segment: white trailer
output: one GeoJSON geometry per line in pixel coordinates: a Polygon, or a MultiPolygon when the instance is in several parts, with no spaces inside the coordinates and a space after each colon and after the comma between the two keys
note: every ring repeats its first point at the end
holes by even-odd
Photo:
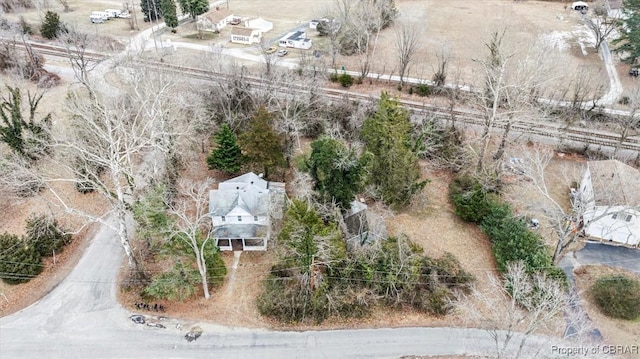
{"type": "Polygon", "coordinates": [[[121,13],[122,13],[121,10],[111,9],[107,9],[104,11],[109,17],[110,18],[116,18],[120,17],[121,13]]]}

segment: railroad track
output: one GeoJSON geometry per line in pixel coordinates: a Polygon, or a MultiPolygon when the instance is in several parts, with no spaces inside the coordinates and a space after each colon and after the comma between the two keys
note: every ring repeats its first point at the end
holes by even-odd
{"type": "MultiPolygon", "coordinates": [[[[616,147],[634,151],[640,151],[640,140],[628,138],[621,142],[621,135],[599,131],[551,124],[540,122],[524,122],[516,121],[511,124],[511,132],[550,138],[560,141],[569,141],[612,148],[616,147]]],[[[484,118],[481,112],[465,109],[450,109],[419,102],[399,99],[399,103],[412,113],[424,114],[440,120],[450,120],[454,118],[456,122],[476,126],[484,126],[484,118]]],[[[234,76],[201,69],[161,62],[146,60],[137,61],[135,66],[144,66],[159,69],[202,80],[228,81],[232,80],[234,76]]],[[[319,88],[321,92],[329,98],[338,99],[347,99],[353,101],[369,101],[378,97],[344,90],[328,88],[319,88]]],[[[42,54],[67,58],[71,55],[65,47],[34,43],[30,43],[31,47],[42,54]]],[[[110,57],[110,55],[94,52],[85,51],[82,56],[91,61],[100,62],[110,57]]],[[[255,77],[245,76],[245,81],[254,86],[264,86],[264,80],[255,77]]],[[[284,93],[294,91],[307,90],[292,83],[285,88],[277,90],[284,93]]],[[[506,123],[495,123],[494,128],[506,128],[506,123]]],[[[24,47],[23,43],[15,45],[24,47]]]]}

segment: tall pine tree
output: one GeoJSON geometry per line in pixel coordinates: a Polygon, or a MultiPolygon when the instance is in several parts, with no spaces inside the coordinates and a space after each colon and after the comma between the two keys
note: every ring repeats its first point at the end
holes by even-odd
{"type": "Polygon", "coordinates": [[[141,10],[145,17],[145,21],[156,21],[162,18],[163,15],[159,0],[141,0],[140,3],[141,10]]]}
{"type": "Polygon", "coordinates": [[[424,187],[427,181],[419,181],[420,173],[417,157],[414,153],[410,134],[409,114],[398,103],[383,92],[379,101],[377,111],[365,120],[362,131],[362,136],[366,145],[366,149],[375,155],[370,175],[371,180],[376,186],[383,201],[394,208],[399,208],[408,204],[415,193],[424,187]]]}
{"type": "Polygon", "coordinates": [[[312,151],[308,164],[310,174],[315,183],[315,188],[323,201],[330,201],[335,200],[344,210],[350,208],[350,204],[354,199],[356,194],[362,191],[365,182],[367,166],[372,156],[368,152],[359,158],[354,150],[346,148],[344,144],[334,139],[326,138],[314,141],[311,145],[312,151]]]}
{"type": "Polygon", "coordinates": [[[207,159],[208,168],[222,171],[231,174],[239,172],[243,163],[243,157],[240,146],[235,135],[227,124],[223,124],[222,129],[215,135],[216,143],[216,148],[213,149],[207,159]]]}
{"type": "Polygon", "coordinates": [[[616,45],[615,52],[621,55],[621,60],[626,63],[633,66],[640,65],[639,58],[640,60],[640,0],[625,0],[623,10],[624,16],[619,19],[618,22],[619,37],[612,42],[616,45]]]}
{"type": "Polygon", "coordinates": [[[174,0],[159,0],[159,6],[163,15],[165,24],[171,28],[176,28],[178,25],[178,21],[177,14],[176,5],[174,0]]]}
{"type": "Polygon", "coordinates": [[[239,141],[245,156],[249,162],[262,168],[264,176],[268,178],[270,173],[276,169],[284,167],[286,163],[283,153],[283,139],[274,130],[272,125],[274,116],[263,107],[260,107],[256,112],[250,122],[248,130],[239,136],[239,141]]]}
{"type": "Polygon", "coordinates": [[[209,9],[209,0],[178,0],[183,14],[189,14],[194,20],[199,15],[206,13],[209,9]]]}

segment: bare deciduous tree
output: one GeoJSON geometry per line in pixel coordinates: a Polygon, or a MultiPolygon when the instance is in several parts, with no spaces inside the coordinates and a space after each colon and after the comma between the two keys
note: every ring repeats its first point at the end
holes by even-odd
{"type": "Polygon", "coordinates": [[[202,182],[196,183],[185,181],[180,181],[178,188],[178,198],[175,203],[170,208],[169,212],[176,220],[171,236],[185,243],[193,252],[200,276],[205,299],[210,299],[208,279],[208,271],[205,259],[205,246],[210,239],[209,235],[210,225],[210,217],[208,211],[209,191],[213,183],[209,178],[202,182]]]}
{"type": "Polygon", "coordinates": [[[620,140],[616,145],[613,154],[614,159],[621,149],[622,144],[627,141],[632,137],[634,137],[640,134],[640,114],[638,113],[640,109],[640,86],[636,85],[628,94],[626,104],[629,108],[628,114],[616,116],[613,119],[613,124],[615,127],[616,132],[620,133],[620,140]]]}
{"type": "Polygon", "coordinates": [[[72,125],[70,130],[63,134],[55,133],[54,154],[45,166],[37,168],[38,174],[46,184],[61,182],[74,184],[84,191],[96,191],[109,205],[104,213],[89,213],[81,210],[53,186],[47,188],[54,198],[53,203],[61,207],[67,212],[104,225],[115,230],[132,267],[138,275],[144,275],[130,243],[131,231],[131,213],[133,205],[149,182],[162,180],[167,156],[171,151],[169,138],[179,126],[172,122],[175,117],[170,115],[172,82],[157,74],[141,73],[131,75],[134,88],[128,96],[116,94],[107,95],[94,89],[91,97],[84,91],[70,91],[67,97],[66,109],[71,116],[72,125]],[[158,87],[148,83],[151,79],[158,87]]]}
{"type": "MultiPolygon", "coordinates": [[[[552,259],[553,263],[558,263],[563,253],[567,250],[569,246],[577,241],[586,223],[583,223],[587,214],[591,221],[595,221],[621,211],[621,210],[612,206],[606,206],[597,212],[593,211],[594,198],[587,193],[580,193],[578,189],[571,197],[568,188],[572,183],[580,183],[584,171],[572,171],[566,167],[561,171],[563,178],[549,179],[548,169],[555,152],[548,146],[537,145],[530,148],[525,148],[522,152],[523,164],[519,167],[531,190],[539,196],[539,200],[527,203],[526,210],[541,212],[549,223],[556,237],[556,242],[552,259]],[[556,182],[560,180],[567,184],[567,198],[571,201],[568,207],[561,199],[553,196],[552,181],[556,182]]],[[[612,185],[611,188],[601,188],[607,193],[600,193],[598,197],[605,198],[614,194],[616,190],[612,185]]]]}
{"type": "Polygon", "coordinates": [[[569,297],[560,283],[541,274],[530,275],[522,262],[510,263],[502,281],[495,277],[490,277],[490,289],[485,293],[473,292],[473,301],[469,301],[462,308],[464,313],[468,315],[470,319],[479,321],[481,326],[492,338],[495,345],[495,358],[507,358],[514,359],[535,357],[544,348],[551,348],[547,342],[540,345],[539,340],[534,340],[535,335],[548,330],[558,330],[557,325],[564,325],[561,315],[569,307],[569,297]]]}
{"type": "Polygon", "coordinates": [[[585,25],[593,34],[595,38],[594,49],[599,49],[601,44],[607,40],[616,30],[619,23],[619,19],[615,17],[610,17],[606,9],[601,9],[604,11],[593,11],[591,16],[586,15],[582,16],[582,20],[585,25]]]}
{"type": "Polygon", "coordinates": [[[78,81],[90,91],[92,87],[89,81],[89,72],[97,66],[98,62],[91,59],[86,52],[95,44],[95,36],[82,32],[75,26],[70,26],[67,31],[60,32],[57,38],[60,43],[66,50],[68,58],[75,76],[78,81]]]}
{"type": "Polygon", "coordinates": [[[408,70],[411,62],[412,61],[418,47],[418,31],[417,27],[404,24],[400,24],[395,33],[395,50],[398,61],[400,82],[400,86],[404,86],[404,76],[408,70]]]}

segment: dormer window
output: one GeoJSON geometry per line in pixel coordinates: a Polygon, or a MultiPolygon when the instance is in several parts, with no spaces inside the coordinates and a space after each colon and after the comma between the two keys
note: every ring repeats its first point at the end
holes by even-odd
{"type": "Polygon", "coordinates": [[[254,216],[254,221],[257,222],[258,220],[258,216],[254,216]]]}
{"type": "Polygon", "coordinates": [[[221,221],[224,221],[222,222],[226,221],[226,220],[225,216],[221,216],[221,221]]]}
{"type": "Polygon", "coordinates": [[[238,222],[241,222],[242,220],[242,216],[238,216],[237,219],[238,217],[238,222]]]}

